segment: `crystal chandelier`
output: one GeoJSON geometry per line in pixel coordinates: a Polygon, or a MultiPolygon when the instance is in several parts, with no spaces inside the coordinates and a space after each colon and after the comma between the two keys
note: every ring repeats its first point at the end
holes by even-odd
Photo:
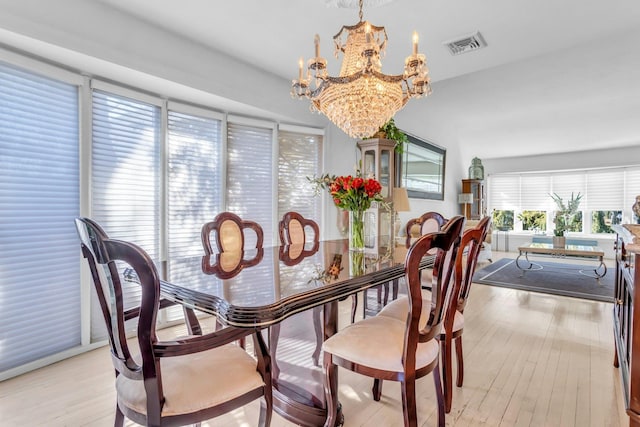
{"type": "Polygon", "coordinates": [[[298,98],[308,98],[311,102],[311,111],[324,113],[330,120],[351,137],[362,139],[370,137],[412,98],[418,98],[431,94],[430,80],[425,62],[425,55],[418,53],[418,33],[413,33],[413,53],[405,59],[404,73],[400,75],[386,75],[381,72],[381,59],[384,55],[388,38],[384,27],[377,27],[363,20],[362,10],[363,0],[359,0],[359,22],[352,26],[344,26],[334,37],[336,59],[341,51],[344,55],[339,77],[328,76],[326,59],[320,56],[319,47],[319,36],[315,35],[315,57],[308,60],[306,76],[304,72],[304,60],[300,58],[298,79],[292,82],[291,96],[298,98]],[[346,32],[346,41],[342,41],[346,32]]]}

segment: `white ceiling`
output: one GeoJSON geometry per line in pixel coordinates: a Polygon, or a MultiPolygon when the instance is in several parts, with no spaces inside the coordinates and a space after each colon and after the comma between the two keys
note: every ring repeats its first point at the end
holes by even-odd
{"type": "MultiPolygon", "coordinates": [[[[383,71],[390,74],[402,73],[404,57],[410,53],[412,31],[420,34],[420,51],[426,54],[434,88],[433,95],[425,99],[411,101],[395,118],[401,128],[445,146],[458,146],[462,157],[495,158],[635,145],[640,145],[640,49],[640,0],[396,0],[378,7],[364,7],[364,18],[376,25],[385,25],[389,40],[383,71]],[[441,43],[479,30],[489,45],[485,49],[453,57],[441,43]]],[[[102,4],[205,47],[219,51],[287,80],[296,77],[299,56],[309,58],[313,52],[313,37],[320,34],[322,55],[328,59],[330,73],[336,74],[340,63],[333,56],[332,36],[343,26],[358,22],[358,9],[326,7],[327,0],[242,0],[230,1],[194,0],[90,0],[95,4],[102,4]]],[[[38,23],[37,14],[51,12],[48,1],[24,0],[32,5],[29,13],[38,23]]],[[[0,0],[4,9],[18,9],[13,0],[0,0]]],[[[100,16],[86,16],[85,27],[100,16]]],[[[306,103],[297,100],[301,110],[308,110],[306,103]]],[[[144,42],[154,43],[150,36],[144,42]]]]}
{"type": "MultiPolygon", "coordinates": [[[[386,5],[364,8],[364,19],[386,28],[390,40],[382,70],[393,75],[402,72],[404,57],[410,53],[412,31],[420,34],[420,51],[426,54],[434,86],[434,94],[426,100],[411,101],[397,117],[400,127],[425,138],[435,138],[424,117],[436,118],[439,125],[446,123],[449,138],[456,139],[463,156],[500,157],[604,148],[640,144],[640,84],[638,80],[640,57],[637,45],[640,40],[640,3],[636,0],[490,0],[396,0],[386,5]],[[477,31],[481,32],[488,44],[486,49],[453,57],[442,42],[477,31]]],[[[181,2],[170,0],[101,0],[106,4],[287,79],[295,78],[298,57],[309,58],[313,52],[313,38],[316,33],[321,36],[321,52],[329,62],[329,71],[335,76],[339,63],[333,56],[332,36],[343,26],[358,22],[358,10],[328,7],[325,0],[246,0],[227,2],[196,0],[181,2]]],[[[452,141],[435,141],[445,146],[452,141]]]]}

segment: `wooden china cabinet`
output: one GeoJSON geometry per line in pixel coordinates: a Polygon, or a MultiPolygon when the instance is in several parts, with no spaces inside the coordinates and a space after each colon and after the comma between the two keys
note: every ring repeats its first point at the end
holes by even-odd
{"type": "Polygon", "coordinates": [[[465,210],[465,215],[467,219],[480,220],[486,215],[486,206],[484,181],[475,179],[462,179],[462,193],[469,193],[473,194],[473,202],[465,210]]]}
{"type": "Polygon", "coordinates": [[[630,224],[611,226],[617,234],[615,244],[616,258],[614,302],[613,307],[615,350],[614,366],[619,368],[626,411],[629,417],[629,427],[640,427],[640,296],[634,287],[640,283],[640,225],[630,224]]]}
{"type": "MultiPolygon", "coordinates": [[[[364,178],[373,177],[379,181],[382,187],[381,194],[386,204],[392,204],[395,173],[395,141],[381,138],[374,138],[358,141],[357,145],[361,152],[361,169],[364,178]]],[[[365,227],[369,227],[369,232],[365,231],[365,250],[372,250],[377,252],[380,248],[390,247],[393,242],[393,216],[391,211],[374,202],[371,207],[365,214],[365,227]]]]}

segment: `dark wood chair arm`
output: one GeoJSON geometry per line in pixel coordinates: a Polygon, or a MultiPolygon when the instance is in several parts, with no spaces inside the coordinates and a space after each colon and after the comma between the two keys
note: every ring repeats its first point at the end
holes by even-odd
{"type": "Polygon", "coordinates": [[[259,333],[255,329],[227,327],[226,328],[204,335],[190,337],[178,339],[171,341],[159,341],[154,344],[154,354],[158,357],[168,357],[181,356],[204,351],[230,343],[238,340],[254,333],[259,333]]]}

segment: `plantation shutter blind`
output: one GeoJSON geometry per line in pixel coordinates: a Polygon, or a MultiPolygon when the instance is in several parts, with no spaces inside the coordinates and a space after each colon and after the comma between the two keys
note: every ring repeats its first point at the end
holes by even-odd
{"type": "MultiPolygon", "coordinates": [[[[274,158],[273,125],[266,122],[246,121],[241,118],[234,118],[230,117],[227,129],[227,210],[239,215],[242,219],[256,221],[264,230],[264,246],[271,246],[273,241],[274,208],[277,196],[274,180],[274,158]]],[[[245,245],[249,247],[255,247],[254,233],[247,231],[245,245]]]]}
{"type": "MultiPolygon", "coordinates": [[[[205,278],[187,266],[188,258],[204,255],[201,240],[201,231],[203,224],[212,220],[222,209],[222,128],[221,115],[170,102],[168,116],[168,281],[194,286],[205,278]]],[[[171,307],[166,310],[167,320],[182,318],[182,310],[177,307],[171,307]]]]}
{"type": "Polygon", "coordinates": [[[305,177],[312,177],[320,174],[320,159],[322,143],[322,135],[287,131],[280,129],[278,135],[279,150],[278,175],[278,219],[281,219],[284,214],[289,211],[296,211],[306,218],[312,219],[320,224],[321,198],[315,195],[313,187],[305,177]]]}
{"type": "Polygon", "coordinates": [[[78,89],[76,85],[43,77],[23,69],[0,62],[0,187],[0,337],[0,372],[61,352],[81,344],[80,315],[80,246],[73,219],[79,215],[79,132],[78,89]]]}
{"type": "MultiPolygon", "coordinates": [[[[133,242],[147,252],[157,265],[160,257],[160,106],[118,94],[94,89],[92,108],[92,216],[105,230],[110,237],[133,242]]],[[[93,341],[104,339],[105,335],[104,321],[97,300],[92,291],[91,328],[91,337],[93,341]]],[[[140,295],[139,284],[123,281],[125,308],[138,303],[140,295]]]]}

